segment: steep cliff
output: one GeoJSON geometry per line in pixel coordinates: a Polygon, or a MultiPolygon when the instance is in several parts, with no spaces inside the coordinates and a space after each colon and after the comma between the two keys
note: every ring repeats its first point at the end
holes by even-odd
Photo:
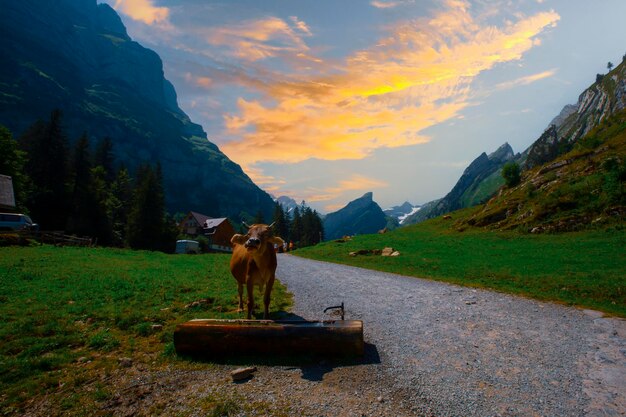
{"type": "Polygon", "coordinates": [[[332,240],[347,235],[375,233],[386,226],[387,220],[384,213],[378,204],[373,201],[373,194],[369,192],[361,197],[348,203],[345,207],[335,212],[328,214],[324,219],[324,235],[327,240],[332,240]]]}
{"type": "Polygon", "coordinates": [[[603,121],[622,110],[626,107],[626,66],[622,63],[605,76],[600,75],[596,81],[579,96],[577,104],[565,106],[560,115],[555,118],[537,141],[532,144],[526,153],[527,157],[523,162],[523,169],[530,169],[534,167],[553,160],[558,156],[571,150],[575,142],[586,135],[603,121]]]}
{"type": "Polygon", "coordinates": [[[17,137],[37,119],[46,119],[51,110],[57,108],[63,110],[65,127],[70,139],[76,139],[85,130],[94,142],[107,136],[112,139],[116,161],[132,169],[143,163],[161,162],[168,209],[173,212],[193,210],[213,216],[230,216],[237,219],[244,213],[255,214],[260,208],[268,219],[274,207],[271,197],[257,187],[243,171],[208,140],[201,126],[194,124],[178,106],[174,86],[164,78],[162,62],[156,53],[143,47],[129,37],[117,13],[106,4],[97,4],[95,0],[30,0],[26,2],[4,2],[0,16],[0,98],[0,124],[6,125],[17,137]]]}

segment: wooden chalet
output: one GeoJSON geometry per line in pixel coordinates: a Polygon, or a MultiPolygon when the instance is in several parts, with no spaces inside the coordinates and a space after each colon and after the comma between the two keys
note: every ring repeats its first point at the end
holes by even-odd
{"type": "Polygon", "coordinates": [[[232,251],[230,240],[235,233],[235,230],[227,218],[214,218],[195,212],[189,212],[185,218],[180,223],[180,229],[181,233],[191,236],[205,236],[208,240],[208,245],[210,250],[226,252],[232,251]]]}

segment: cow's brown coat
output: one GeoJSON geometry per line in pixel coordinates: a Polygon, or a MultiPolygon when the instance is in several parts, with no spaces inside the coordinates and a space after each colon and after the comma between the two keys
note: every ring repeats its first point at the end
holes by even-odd
{"type": "Polygon", "coordinates": [[[264,295],[264,318],[267,319],[269,315],[270,296],[275,278],[275,273],[277,266],[277,260],[274,245],[283,245],[283,240],[279,237],[273,236],[271,226],[260,224],[253,224],[246,235],[237,234],[232,237],[233,252],[230,264],[231,273],[238,282],[239,304],[239,309],[243,311],[243,286],[246,285],[248,298],[247,309],[247,318],[251,319],[254,306],[253,288],[255,284],[264,295]]]}

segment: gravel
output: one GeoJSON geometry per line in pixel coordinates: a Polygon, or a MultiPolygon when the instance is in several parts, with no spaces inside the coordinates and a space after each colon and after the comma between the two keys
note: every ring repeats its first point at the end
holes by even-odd
{"type": "Polygon", "coordinates": [[[406,414],[448,416],[582,416],[626,416],[626,320],[603,317],[601,313],[492,292],[345,266],[303,259],[288,255],[280,255],[277,276],[295,296],[294,313],[309,319],[322,319],[324,307],[346,302],[346,319],[363,319],[366,343],[374,345],[381,363],[371,365],[374,377],[386,382],[388,395],[392,396],[396,407],[402,406],[406,414]]]}

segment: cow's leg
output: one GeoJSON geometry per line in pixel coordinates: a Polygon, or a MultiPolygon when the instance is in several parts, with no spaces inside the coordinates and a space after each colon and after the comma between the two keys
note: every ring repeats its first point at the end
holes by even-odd
{"type": "Polygon", "coordinates": [[[251,319],[254,307],[254,303],[253,290],[254,286],[252,277],[249,276],[247,280],[247,292],[248,300],[247,319],[251,319]]]}
{"type": "Polygon", "coordinates": [[[264,295],[264,319],[269,319],[269,308],[271,291],[273,286],[274,280],[275,278],[273,274],[272,275],[266,285],[264,295]]]}
{"type": "Polygon", "coordinates": [[[243,311],[244,307],[243,302],[243,284],[244,283],[238,282],[238,289],[239,301],[239,305],[238,312],[239,312],[243,311]]]}

